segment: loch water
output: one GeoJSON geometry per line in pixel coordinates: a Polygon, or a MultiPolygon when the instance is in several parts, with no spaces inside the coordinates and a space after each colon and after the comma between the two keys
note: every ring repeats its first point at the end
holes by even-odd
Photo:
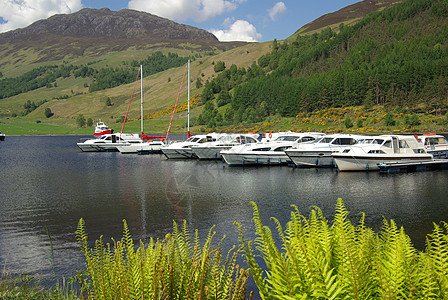
{"type": "Polygon", "coordinates": [[[0,269],[11,274],[26,273],[51,285],[54,281],[74,276],[84,265],[84,258],[76,243],[75,231],[80,218],[84,218],[89,239],[93,241],[103,235],[105,240],[121,239],[125,219],[135,240],[148,241],[150,237],[163,239],[173,229],[173,222],[187,221],[191,231],[198,230],[200,237],[205,237],[213,224],[217,242],[226,234],[225,248],[238,243],[238,233],[234,221],[241,223],[247,239],[253,239],[252,208],[250,201],[257,203],[264,224],[274,229],[273,216],[284,225],[290,219],[291,205],[296,205],[306,217],[314,206],[320,207],[327,219],[332,220],[337,199],[342,198],[354,223],[359,221],[361,212],[365,213],[367,226],[379,230],[384,219],[393,219],[399,226],[403,226],[416,248],[423,250],[426,235],[433,230],[433,222],[448,221],[448,170],[395,174],[381,174],[377,172],[339,172],[334,169],[293,168],[285,166],[255,167],[229,167],[222,161],[168,160],[162,155],[124,155],[117,152],[97,153],[83,153],[76,146],[80,136],[7,136],[5,141],[0,143],[0,269]]]}

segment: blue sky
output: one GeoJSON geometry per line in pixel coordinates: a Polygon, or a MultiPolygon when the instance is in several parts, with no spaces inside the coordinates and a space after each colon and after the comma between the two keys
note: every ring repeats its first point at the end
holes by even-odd
{"type": "Polygon", "coordinates": [[[234,40],[255,41],[261,42],[276,39],[281,40],[287,38],[302,26],[327,13],[333,12],[359,1],[349,0],[284,0],[280,1],[258,0],[108,0],[0,0],[1,9],[0,14],[0,32],[28,26],[33,22],[60,13],[72,13],[86,7],[93,8],[101,8],[106,7],[115,11],[125,8],[129,8],[144,11],[182,23],[204,29],[213,33],[222,41],[234,40]]]}

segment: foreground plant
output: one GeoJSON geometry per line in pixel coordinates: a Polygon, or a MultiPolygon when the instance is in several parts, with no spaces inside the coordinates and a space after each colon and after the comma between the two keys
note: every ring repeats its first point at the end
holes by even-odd
{"type": "Polygon", "coordinates": [[[125,220],[122,241],[114,241],[113,246],[103,243],[101,236],[93,248],[89,248],[84,219],[79,220],[77,232],[77,239],[86,259],[86,274],[78,273],[78,281],[81,285],[83,296],[87,294],[88,299],[244,299],[246,295],[246,282],[249,274],[235,263],[240,249],[231,248],[224,260],[222,249],[222,239],[217,249],[213,249],[211,245],[214,234],[212,227],[202,248],[200,246],[197,231],[192,242],[185,220],[181,231],[174,222],[173,234],[168,234],[162,242],[151,239],[147,247],[140,240],[140,246],[136,251],[125,220]]]}
{"type": "Polygon", "coordinates": [[[281,243],[280,250],[276,244],[271,230],[262,224],[257,205],[252,203],[254,211],[253,218],[255,225],[256,237],[254,242],[245,240],[239,224],[240,239],[251,273],[263,299],[448,299],[448,224],[443,222],[442,227],[435,225],[432,233],[428,235],[424,253],[416,250],[402,228],[398,228],[394,221],[384,222],[381,232],[376,233],[371,229],[365,227],[363,214],[358,226],[354,226],[348,218],[348,213],[342,200],[338,199],[334,222],[330,226],[319,208],[313,209],[308,219],[301,215],[296,206],[291,213],[291,219],[284,230],[277,219],[273,218],[281,243]],[[257,260],[258,255],[262,257],[267,268],[260,266],[257,260]]]}

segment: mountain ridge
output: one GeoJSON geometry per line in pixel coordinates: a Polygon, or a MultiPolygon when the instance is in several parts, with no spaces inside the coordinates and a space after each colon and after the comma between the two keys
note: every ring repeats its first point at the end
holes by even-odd
{"type": "Polygon", "coordinates": [[[191,26],[182,24],[147,13],[128,9],[123,9],[119,11],[112,11],[107,8],[97,9],[85,8],[77,12],[70,14],[58,14],[47,19],[39,20],[26,27],[10,31],[0,34],[0,51],[4,50],[8,53],[29,48],[33,49],[41,56],[37,61],[46,61],[62,59],[67,56],[81,56],[88,52],[98,55],[113,51],[123,51],[129,48],[144,49],[160,47],[197,50],[199,46],[201,51],[226,50],[246,44],[245,42],[221,42],[211,33],[205,30],[191,26]]]}

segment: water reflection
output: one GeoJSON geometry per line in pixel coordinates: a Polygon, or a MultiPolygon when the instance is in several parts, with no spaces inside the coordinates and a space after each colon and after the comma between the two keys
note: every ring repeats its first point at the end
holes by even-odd
{"type": "Polygon", "coordinates": [[[57,278],[64,276],[74,276],[73,272],[83,266],[83,258],[76,245],[75,236],[76,224],[81,217],[85,219],[90,240],[95,240],[102,234],[107,240],[111,238],[119,239],[122,235],[122,220],[126,219],[134,238],[146,241],[151,237],[162,238],[172,230],[173,222],[188,221],[191,231],[198,230],[200,236],[205,237],[212,225],[216,225],[216,237],[227,236],[225,245],[230,246],[238,242],[234,221],[241,223],[248,237],[253,239],[252,208],[248,202],[253,201],[258,204],[263,222],[273,228],[271,217],[276,217],[283,225],[289,220],[292,204],[296,205],[302,214],[307,216],[314,205],[320,207],[327,219],[332,220],[337,199],[342,198],[351,214],[352,222],[359,222],[359,212],[366,212],[366,224],[376,229],[381,227],[383,219],[394,219],[399,226],[403,226],[418,248],[424,248],[424,238],[433,228],[432,222],[447,221],[448,203],[446,193],[448,182],[448,170],[388,175],[376,173],[340,173],[333,169],[307,169],[283,167],[228,167],[220,161],[167,160],[161,155],[124,155],[117,153],[82,153],[76,146],[79,137],[9,137],[7,142],[0,143],[0,161],[2,168],[0,175],[0,266],[14,273],[36,273],[51,281],[54,267],[57,278]],[[53,239],[55,262],[53,267],[50,262],[50,245],[46,227],[53,239]]]}

